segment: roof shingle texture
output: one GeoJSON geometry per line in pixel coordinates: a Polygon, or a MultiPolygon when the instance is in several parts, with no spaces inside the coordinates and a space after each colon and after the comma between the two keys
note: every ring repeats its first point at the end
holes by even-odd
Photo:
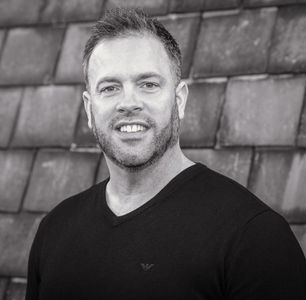
{"type": "Polygon", "coordinates": [[[182,77],[186,79],[189,75],[190,68],[193,57],[193,53],[196,41],[195,37],[194,32],[197,32],[200,21],[200,16],[192,16],[190,17],[186,17],[168,18],[160,20],[163,24],[169,31],[171,33],[178,43],[182,54],[182,77]]]}
{"type": "Polygon", "coordinates": [[[63,22],[67,21],[90,20],[95,19],[99,17],[102,11],[102,5],[104,4],[104,0],[64,0],[66,1],[58,0],[45,0],[44,6],[41,13],[40,20],[42,22],[63,22]]]}
{"type": "Polygon", "coordinates": [[[298,137],[298,138],[297,142],[299,146],[306,147],[306,111],[305,98],[304,101],[304,107],[301,115],[300,126],[298,137]]]}
{"type": "Polygon", "coordinates": [[[31,211],[49,211],[64,199],[80,192],[90,187],[94,182],[94,177],[97,166],[99,156],[94,153],[90,153],[72,152],[60,150],[54,150],[41,150],[38,154],[34,166],[30,182],[24,202],[24,209],[31,211]]]}
{"type": "Polygon", "coordinates": [[[0,0],[0,26],[11,25],[15,25],[32,24],[37,22],[39,17],[39,12],[42,5],[42,0],[26,0],[28,1],[20,0],[0,0]]]}
{"type": "Polygon", "coordinates": [[[181,131],[181,145],[185,147],[198,147],[213,146],[215,143],[215,138],[220,114],[224,98],[225,87],[225,83],[197,83],[190,85],[189,89],[190,89],[189,99],[186,106],[185,112],[185,116],[182,122],[181,131]]]}
{"type": "Polygon", "coordinates": [[[0,108],[1,106],[0,115],[0,147],[6,148],[8,145],[13,132],[16,119],[20,105],[21,99],[23,92],[23,88],[0,88],[0,108]]]}
{"type": "Polygon", "coordinates": [[[261,9],[247,10],[241,12],[231,11],[225,14],[224,12],[219,14],[213,13],[206,13],[203,18],[194,59],[193,72],[193,77],[202,77],[232,75],[259,73],[265,72],[268,59],[268,53],[272,31],[276,14],[276,8],[261,9]]]}
{"type": "Polygon", "coordinates": [[[82,104],[83,78],[81,62],[84,45],[90,33],[90,27],[107,9],[117,6],[140,7],[161,21],[177,40],[181,48],[183,59],[182,74],[189,84],[190,94],[181,128],[181,144],[186,155],[235,180],[248,188],[288,220],[305,253],[306,249],[306,195],[305,191],[306,169],[306,104],[305,100],[306,78],[306,0],[300,0],[165,0],[130,0],[64,0],[1,0],[0,5],[0,256],[0,300],[24,299],[26,268],[29,249],[38,225],[44,214],[66,198],[87,188],[94,183],[106,179],[109,173],[105,160],[87,124],[87,118],[82,104]]]}
{"type": "Polygon", "coordinates": [[[256,80],[231,79],[227,87],[226,98],[221,124],[220,135],[220,143],[226,145],[294,145],[304,98],[305,86],[305,77],[293,78],[272,78],[256,80]]]}
{"type": "Polygon", "coordinates": [[[33,214],[21,213],[18,217],[14,214],[0,214],[0,244],[1,248],[0,265],[0,276],[25,276],[26,274],[28,257],[32,241],[37,230],[38,225],[42,218],[42,216],[33,214]]]}
{"type": "Polygon", "coordinates": [[[83,76],[82,61],[83,51],[86,42],[89,37],[92,24],[85,23],[83,24],[73,24],[68,27],[60,56],[56,72],[55,79],[56,83],[79,83],[83,82],[83,76]]]}
{"type": "Polygon", "coordinates": [[[30,174],[34,153],[33,151],[19,150],[12,150],[8,151],[0,151],[0,167],[2,175],[0,178],[0,210],[4,211],[15,212],[19,210],[27,184],[30,174]]]}
{"type": "Polygon", "coordinates": [[[306,175],[306,157],[305,152],[281,151],[261,151],[257,153],[254,166],[250,188],[257,195],[276,210],[293,222],[304,222],[306,215],[306,203],[305,199],[306,195],[305,185],[306,175]]]}
{"type": "Polygon", "coordinates": [[[306,1],[304,0],[244,0],[244,6],[248,7],[248,6],[252,7],[259,6],[265,6],[278,5],[278,6],[290,4],[305,3],[306,3],[306,1]]]}
{"type": "Polygon", "coordinates": [[[25,298],[26,290],[26,283],[22,281],[14,280],[12,281],[11,281],[7,289],[6,298],[4,299],[9,300],[22,300],[25,298]]]}
{"type": "Polygon", "coordinates": [[[24,93],[15,132],[12,142],[12,146],[21,146],[25,147],[36,146],[69,146],[73,140],[73,136],[81,101],[81,89],[77,86],[41,86],[39,87],[27,87],[24,93]]]}
{"type": "Polygon", "coordinates": [[[0,84],[10,85],[23,84],[37,84],[48,83],[52,76],[57,56],[59,50],[63,32],[61,28],[40,27],[42,28],[18,28],[10,29],[4,47],[1,59],[0,68],[0,84]]]}
{"type": "Polygon", "coordinates": [[[108,0],[106,3],[106,9],[110,9],[118,7],[139,8],[143,9],[147,14],[152,15],[162,15],[167,13],[168,5],[167,1],[163,0],[154,0],[156,1],[148,0],[128,0],[130,1],[122,0],[108,0]]]}
{"type": "Polygon", "coordinates": [[[89,129],[88,124],[88,120],[84,107],[81,107],[80,114],[78,118],[78,123],[76,129],[75,137],[74,139],[74,143],[79,146],[95,146],[97,143],[91,130],[89,129]]]}
{"type": "Polygon", "coordinates": [[[248,175],[250,170],[251,165],[252,151],[249,149],[224,149],[220,150],[210,149],[189,149],[184,151],[187,157],[193,161],[200,162],[206,165],[210,168],[238,182],[244,186],[247,186],[248,175]]]}
{"type": "Polygon", "coordinates": [[[1,54],[1,50],[4,43],[5,31],[4,30],[0,30],[0,52],[1,54]]]}
{"type": "Polygon", "coordinates": [[[288,7],[280,8],[279,11],[273,37],[269,63],[269,71],[277,73],[288,72],[306,72],[306,53],[304,50],[306,47],[306,6],[295,6],[293,7],[288,7]]]}

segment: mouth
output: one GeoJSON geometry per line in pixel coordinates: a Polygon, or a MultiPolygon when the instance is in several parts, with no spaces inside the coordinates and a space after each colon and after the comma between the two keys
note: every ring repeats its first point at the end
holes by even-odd
{"type": "Polygon", "coordinates": [[[129,125],[124,125],[119,127],[119,131],[122,132],[132,133],[145,131],[147,129],[143,126],[138,124],[133,124],[129,125]]]}
{"type": "Polygon", "coordinates": [[[115,127],[116,130],[122,133],[139,133],[147,131],[149,129],[149,125],[146,123],[141,121],[137,121],[125,122],[121,121],[123,122],[119,122],[115,127]]]}

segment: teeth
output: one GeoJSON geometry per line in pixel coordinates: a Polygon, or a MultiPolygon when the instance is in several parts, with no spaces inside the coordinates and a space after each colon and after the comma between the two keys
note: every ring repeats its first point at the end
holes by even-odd
{"type": "Polygon", "coordinates": [[[145,127],[141,125],[134,124],[132,125],[124,125],[120,127],[120,132],[126,132],[130,133],[131,132],[135,132],[144,131],[145,129],[145,127]]]}

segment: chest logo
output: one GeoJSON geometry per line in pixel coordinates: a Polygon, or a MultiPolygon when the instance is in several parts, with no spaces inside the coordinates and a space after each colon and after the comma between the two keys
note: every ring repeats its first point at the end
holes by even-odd
{"type": "Polygon", "coordinates": [[[155,264],[142,263],[140,264],[143,270],[146,271],[150,270],[154,265],[155,264]]]}

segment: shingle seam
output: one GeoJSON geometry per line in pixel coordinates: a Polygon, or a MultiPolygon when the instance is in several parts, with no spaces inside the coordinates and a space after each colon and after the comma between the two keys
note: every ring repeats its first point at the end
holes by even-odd
{"type": "Polygon", "coordinates": [[[8,30],[5,29],[3,39],[2,44],[0,48],[0,62],[1,62],[3,50],[4,50],[4,47],[6,43],[8,34],[8,30]]]}
{"type": "Polygon", "coordinates": [[[306,226],[306,221],[292,221],[288,222],[290,224],[288,225],[298,226],[302,226],[300,227],[305,226],[306,226]]]}
{"type": "Polygon", "coordinates": [[[269,44],[267,48],[267,57],[266,61],[265,70],[268,74],[270,69],[271,52],[273,51],[271,51],[274,45],[273,44],[274,37],[275,33],[275,30],[279,15],[279,10],[277,7],[276,13],[274,21],[274,23],[271,29],[271,33],[269,41],[269,44]]]}
{"type": "Polygon", "coordinates": [[[306,87],[305,85],[303,99],[303,104],[300,113],[299,120],[297,128],[297,133],[295,137],[294,145],[297,147],[299,147],[298,144],[299,135],[300,135],[302,127],[302,123],[304,112],[306,115],[306,87]]]}
{"type": "MultiPolygon", "coordinates": [[[[66,151],[71,149],[71,145],[66,146],[56,145],[41,145],[43,146],[31,145],[28,146],[24,145],[13,145],[8,148],[6,148],[0,147],[0,149],[7,150],[33,150],[33,151],[41,149],[43,150],[44,149],[61,150],[65,150],[66,151]]],[[[92,147],[88,147],[88,151],[90,152],[91,148],[92,147]]],[[[84,152],[86,152],[85,150],[84,152]]]]}
{"type": "MultiPolygon", "coordinates": [[[[32,210],[28,210],[22,209],[20,212],[16,211],[10,211],[2,210],[1,208],[0,213],[0,217],[1,219],[1,215],[19,217],[17,216],[21,216],[24,212],[28,214],[28,215],[37,216],[46,215],[47,212],[46,211],[32,210]]],[[[2,278],[4,278],[0,276],[0,280],[2,278]]],[[[1,297],[0,298],[2,300],[4,300],[1,297]]]]}
{"type": "Polygon", "coordinates": [[[273,73],[253,72],[247,72],[249,73],[243,72],[245,73],[237,72],[229,72],[226,74],[219,74],[215,73],[204,75],[199,75],[195,74],[194,76],[193,70],[191,70],[190,75],[191,75],[193,80],[209,79],[220,78],[230,78],[228,79],[239,77],[253,77],[251,76],[258,77],[272,75],[281,76],[286,75],[284,76],[297,75],[302,75],[305,73],[297,72],[293,72],[293,71],[289,73],[289,72],[278,73],[274,72],[273,73]]]}
{"type": "Polygon", "coordinates": [[[11,278],[11,282],[15,283],[19,283],[26,284],[27,280],[25,277],[15,276],[11,278]]]}
{"type": "Polygon", "coordinates": [[[238,0],[237,6],[239,9],[243,9],[244,5],[244,0],[238,0]]]}
{"type": "Polygon", "coordinates": [[[217,124],[216,132],[214,140],[214,144],[216,149],[221,148],[220,138],[221,130],[223,120],[224,116],[225,118],[224,109],[226,101],[226,92],[228,87],[229,81],[228,79],[227,81],[224,85],[224,88],[221,101],[220,107],[219,118],[217,124]]]}
{"type": "Polygon", "coordinates": [[[68,27],[69,26],[65,26],[62,35],[60,43],[58,45],[58,49],[56,49],[57,53],[56,52],[56,56],[53,67],[51,74],[50,83],[53,84],[55,83],[57,69],[59,64],[61,54],[63,49],[63,45],[67,35],[68,27]]]}
{"type": "Polygon", "coordinates": [[[274,7],[278,7],[293,6],[302,5],[306,5],[306,3],[299,2],[289,3],[273,3],[275,4],[266,3],[249,5],[246,4],[246,0],[241,0],[243,1],[243,5],[242,5],[244,9],[254,9],[259,8],[274,7]]]}
{"type": "Polygon", "coordinates": [[[42,21],[42,14],[45,9],[48,5],[49,4],[49,0],[42,0],[40,3],[39,11],[38,16],[38,23],[41,23],[42,21]]]}
{"type": "Polygon", "coordinates": [[[11,132],[10,137],[8,142],[8,146],[9,148],[11,144],[17,127],[18,121],[20,114],[22,104],[23,100],[22,102],[25,92],[25,88],[23,88],[20,95],[19,102],[15,116],[11,132]]]}
{"type": "Polygon", "coordinates": [[[171,20],[171,21],[183,19],[192,18],[200,17],[201,19],[201,12],[199,11],[193,11],[195,12],[179,13],[175,12],[167,14],[167,15],[158,16],[155,18],[159,21],[164,21],[171,20]]]}
{"type": "Polygon", "coordinates": [[[4,25],[0,25],[0,29],[5,29],[9,30],[18,29],[25,28],[23,29],[34,28],[32,29],[41,28],[49,28],[53,26],[59,26],[63,24],[59,23],[53,23],[49,22],[51,23],[35,23],[21,24],[17,23],[19,24],[4,25]]]}
{"type": "MultiPolygon", "coordinates": [[[[171,9],[171,0],[169,0],[168,2],[167,0],[166,11],[165,15],[168,15],[170,13],[171,9]]],[[[104,1],[106,2],[108,0],[104,1]]]]}
{"type": "Polygon", "coordinates": [[[200,16],[194,21],[198,23],[195,24],[196,27],[194,32],[194,36],[191,44],[190,55],[191,57],[187,71],[187,78],[193,77],[192,76],[192,69],[194,62],[195,52],[197,48],[198,41],[202,23],[202,19],[200,16]]]}
{"type": "Polygon", "coordinates": [[[99,19],[102,17],[106,10],[106,5],[108,0],[103,0],[100,8],[100,12],[98,16],[98,20],[99,19]]]}
{"type": "Polygon", "coordinates": [[[78,86],[81,84],[78,82],[68,82],[70,83],[64,82],[52,84],[51,82],[36,82],[38,83],[33,83],[29,84],[25,83],[0,83],[0,87],[6,87],[4,88],[15,87],[32,87],[49,86],[53,85],[56,86],[65,86],[69,85],[74,86],[78,86]]]}
{"type": "Polygon", "coordinates": [[[192,81],[193,75],[193,71],[195,60],[195,53],[198,46],[199,40],[199,38],[201,30],[203,19],[203,18],[204,17],[200,16],[197,26],[196,34],[196,38],[193,44],[193,48],[191,52],[191,58],[189,67],[188,72],[188,78],[191,78],[192,81]]]}
{"type": "Polygon", "coordinates": [[[18,212],[20,213],[23,209],[23,207],[26,196],[30,183],[36,159],[38,151],[37,149],[36,152],[35,150],[32,157],[31,166],[29,172],[23,192],[20,203],[19,202],[18,212]]]}
{"type": "Polygon", "coordinates": [[[214,145],[209,146],[205,145],[205,146],[198,145],[195,143],[189,143],[185,145],[183,145],[182,144],[181,149],[186,150],[194,150],[192,149],[199,150],[204,150],[206,149],[213,150],[215,149],[214,145]]]}
{"type": "Polygon", "coordinates": [[[69,150],[70,152],[87,153],[94,153],[101,154],[102,152],[102,151],[96,144],[92,146],[81,146],[83,145],[78,146],[78,145],[73,143],[70,148],[69,150]]]}
{"type": "Polygon", "coordinates": [[[11,277],[7,276],[8,277],[3,277],[0,279],[4,279],[4,284],[3,295],[0,294],[0,296],[3,296],[3,300],[6,300],[7,299],[6,295],[7,297],[7,294],[9,286],[9,282],[11,281],[11,277]]]}
{"type": "Polygon", "coordinates": [[[251,185],[251,181],[253,180],[252,173],[253,175],[253,169],[255,166],[255,147],[251,147],[251,153],[250,164],[249,171],[247,177],[246,183],[246,187],[249,189],[251,185]]]}

